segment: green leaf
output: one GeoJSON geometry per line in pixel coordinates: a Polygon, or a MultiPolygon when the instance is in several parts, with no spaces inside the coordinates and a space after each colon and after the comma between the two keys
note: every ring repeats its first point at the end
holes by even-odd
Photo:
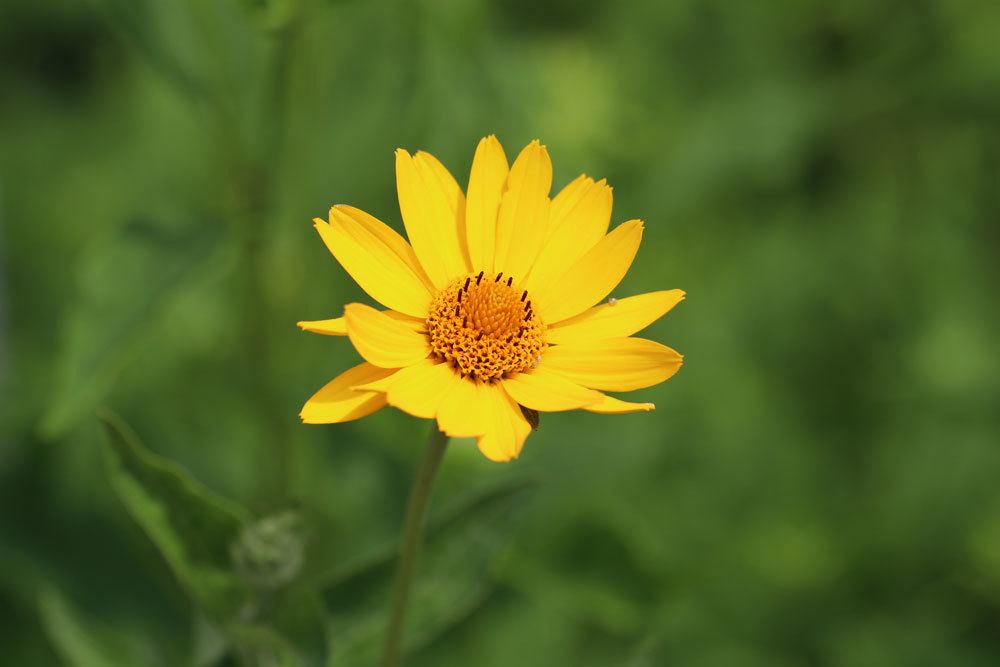
{"type": "Polygon", "coordinates": [[[211,616],[221,620],[233,619],[248,600],[248,590],[233,568],[231,549],[250,519],[249,512],[238,505],[216,494],[197,481],[178,465],[145,449],[133,432],[116,416],[105,409],[99,413],[107,434],[109,474],[112,486],[130,514],[160,551],[179,582],[194,602],[211,616]]]}
{"type": "MultiPolygon", "coordinates": [[[[411,652],[429,644],[481,606],[491,592],[495,580],[493,570],[514,527],[517,515],[516,508],[523,499],[528,485],[524,481],[489,490],[452,509],[431,525],[420,561],[411,597],[405,634],[407,651],[411,652]]],[[[395,565],[396,547],[394,543],[378,550],[332,576],[322,590],[328,616],[329,644],[328,667],[375,665],[381,656],[388,611],[389,592],[395,565]]]]}
{"type": "Polygon", "coordinates": [[[299,667],[304,664],[298,646],[293,644],[277,629],[263,622],[236,622],[223,627],[215,624],[202,615],[195,618],[194,632],[195,638],[192,664],[196,667],[221,667],[235,664],[259,667],[299,667]]]}
{"type": "Polygon", "coordinates": [[[264,625],[243,624],[231,627],[228,632],[232,640],[237,647],[236,654],[240,656],[239,664],[251,665],[263,667],[299,667],[302,663],[292,646],[274,630],[264,625]]]}
{"type": "Polygon", "coordinates": [[[220,234],[216,227],[199,218],[200,225],[173,220],[184,216],[184,211],[167,216],[131,219],[109,236],[84,248],[74,280],[76,290],[62,328],[62,339],[55,363],[56,367],[53,395],[40,422],[40,434],[46,438],[57,438],[102,403],[119,377],[149,345],[157,332],[168,326],[172,307],[190,290],[196,290],[214,276],[230,249],[220,242],[220,234]]]}
{"type": "Polygon", "coordinates": [[[150,656],[127,637],[113,633],[108,628],[100,628],[84,614],[69,603],[56,588],[48,588],[39,595],[37,606],[41,624],[55,651],[61,658],[64,664],[74,667],[127,667],[140,664],[149,664],[150,656]]]}

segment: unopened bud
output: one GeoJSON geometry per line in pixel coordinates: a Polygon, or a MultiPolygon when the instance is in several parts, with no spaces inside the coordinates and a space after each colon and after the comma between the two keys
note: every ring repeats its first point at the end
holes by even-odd
{"type": "Polygon", "coordinates": [[[253,587],[264,590],[275,590],[292,581],[301,568],[303,562],[304,542],[301,532],[300,517],[292,511],[258,519],[247,525],[232,548],[233,558],[237,572],[253,587]]]}

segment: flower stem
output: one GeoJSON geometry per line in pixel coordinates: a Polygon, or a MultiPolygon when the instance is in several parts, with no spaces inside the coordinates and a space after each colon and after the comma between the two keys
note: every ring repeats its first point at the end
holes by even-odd
{"type": "Polygon", "coordinates": [[[396,667],[400,664],[405,616],[416,563],[422,543],[422,535],[428,500],[433,483],[448,442],[448,436],[440,432],[435,425],[432,429],[408,500],[400,545],[399,558],[393,582],[389,623],[386,639],[384,667],[396,667]]]}

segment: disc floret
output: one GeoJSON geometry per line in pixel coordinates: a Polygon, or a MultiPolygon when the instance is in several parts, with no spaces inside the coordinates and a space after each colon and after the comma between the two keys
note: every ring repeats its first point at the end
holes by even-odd
{"type": "Polygon", "coordinates": [[[499,273],[493,278],[481,271],[455,280],[439,292],[432,304],[426,324],[433,355],[451,363],[461,375],[489,382],[533,368],[545,348],[545,325],[534,311],[529,293],[515,286],[513,277],[499,273]]]}

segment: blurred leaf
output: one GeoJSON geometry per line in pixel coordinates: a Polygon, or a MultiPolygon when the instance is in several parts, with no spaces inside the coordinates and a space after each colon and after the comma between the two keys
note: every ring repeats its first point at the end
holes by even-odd
{"type": "MultiPolygon", "coordinates": [[[[489,490],[452,509],[441,519],[432,523],[420,560],[411,596],[405,634],[407,651],[411,652],[431,643],[473,612],[485,601],[493,587],[494,579],[492,572],[516,523],[517,507],[523,499],[528,484],[520,482],[489,490]]],[[[374,665],[380,660],[387,617],[389,593],[395,566],[396,548],[394,544],[374,553],[347,568],[324,588],[323,594],[329,616],[330,651],[327,667],[374,665]]]]}
{"type": "Polygon", "coordinates": [[[141,664],[148,665],[151,656],[144,655],[129,638],[118,634],[113,634],[106,628],[99,628],[79,610],[73,607],[56,588],[49,588],[40,594],[38,601],[38,612],[44,630],[55,650],[66,664],[75,667],[128,667],[141,664]]]}
{"type": "Polygon", "coordinates": [[[212,623],[203,613],[196,613],[193,623],[193,645],[192,650],[193,656],[192,660],[194,667],[212,667],[221,663],[228,655],[230,647],[229,640],[216,624],[212,623]]]}
{"type": "Polygon", "coordinates": [[[153,332],[167,325],[170,303],[223,263],[215,251],[220,248],[218,229],[212,225],[199,224],[179,230],[167,229],[150,221],[137,219],[129,223],[112,238],[94,245],[82,264],[83,274],[78,281],[79,294],[64,332],[64,343],[60,354],[58,381],[41,423],[42,435],[50,438],[59,436],[78,419],[98,405],[113,385],[119,374],[136,356],[153,332]]]}
{"type": "Polygon", "coordinates": [[[147,2],[123,2],[119,0],[93,0],[96,8],[103,13],[126,40],[146,61],[151,68],[181,91],[195,98],[202,98],[207,96],[207,87],[191,70],[183,60],[169,48],[162,36],[163,24],[172,21],[154,21],[155,3],[147,2]]]}
{"type": "Polygon", "coordinates": [[[234,663],[254,667],[297,667],[303,663],[299,656],[300,651],[278,630],[263,623],[250,623],[236,622],[223,627],[213,623],[203,615],[195,618],[193,662],[194,667],[224,667],[234,663]]]}
{"type": "Polygon", "coordinates": [[[264,625],[238,625],[230,629],[230,637],[239,648],[237,652],[241,657],[240,663],[253,667],[297,667],[302,664],[292,646],[274,630],[264,625]]]}
{"type": "Polygon", "coordinates": [[[248,511],[209,490],[176,464],[147,450],[122,420],[106,409],[99,412],[107,433],[109,472],[112,485],[129,512],[162,554],[181,585],[196,604],[212,616],[223,620],[235,618],[247,600],[248,591],[233,569],[231,549],[250,519],[248,511]]]}

